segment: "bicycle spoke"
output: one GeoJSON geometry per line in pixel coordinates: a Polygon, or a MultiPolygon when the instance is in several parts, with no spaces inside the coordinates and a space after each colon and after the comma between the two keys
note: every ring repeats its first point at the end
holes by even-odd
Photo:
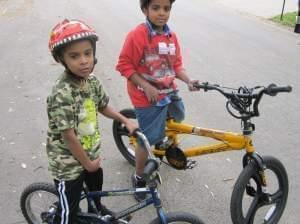
{"type": "Polygon", "coordinates": [[[272,195],[269,195],[270,199],[270,204],[276,203],[282,200],[283,193],[281,190],[272,195]]]}

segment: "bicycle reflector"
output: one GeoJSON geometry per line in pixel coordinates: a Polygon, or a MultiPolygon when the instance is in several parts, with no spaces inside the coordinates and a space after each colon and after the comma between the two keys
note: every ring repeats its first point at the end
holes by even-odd
{"type": "Polygon", "coordinates": [[[171,146],[172,147],[167,148],[166,153],[165,155],[169,164],[174,168],[180,170],[186,169],[187,167],[187,159],[183,152],[180,148],[171,146]]]}

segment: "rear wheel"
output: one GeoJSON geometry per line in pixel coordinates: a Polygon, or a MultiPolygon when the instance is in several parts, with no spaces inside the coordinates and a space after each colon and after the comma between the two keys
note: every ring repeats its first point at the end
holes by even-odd
{"type": "MultiPolygon", "coordinates": [[[[165,216],[167,223],[182,224],[189,224],[187,223],[196,224],[203,224],[205,223],[196,216],[188,213],[182,212],[175,212],[173,213],[167,213],[165,216]]],[[[162,223],[159,217],[150,222],[150,224],[160,224],[162,223]]]]}
{"type": "Polygon", "coordinates": [[[285,208],[288,195],[288,177],[284,167],[280,161],[273,157],[265,156],[263,160],[266,166],[265,174],[267,183],[266,189],[263,188],[257,165],[253,162],[251,162],[244,168],[236,182],[233,191],[231,199],[231,217],[234,224],[246,223],[247,224],[259,223],[270,224],[277,224],[285,208]]]}
{"type": "Polygon", "coordinates": [[[21,196],[20,202],[21,210],[27,222],[30,224],[53,223],[52,222],[56,212],[58,200],[58,194],[54,185],[49,183],[33,183],[24,189],[21,196]]]}
{"type": "MultiPolygon", "coordinates": [[[[129,136],[129,133],[125,126],[125,125],[118,121],[114,120],[113,123],[113,134],[114,140],[119,150],[124,157],[131,165],[135,166],[135,150],[137,146],[137,142],[135,137],[129,136]]],[[[130,119],[136,120],[136,116],[134,110],[132,109],[125,109],[119,112],[121,113],[121,114],[130,119]]]]}

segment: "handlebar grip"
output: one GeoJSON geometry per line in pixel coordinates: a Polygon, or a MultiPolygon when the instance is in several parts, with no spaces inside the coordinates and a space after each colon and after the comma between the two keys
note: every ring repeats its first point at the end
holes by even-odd
{"type": "Polygon", "coordinates": [[[203,87],[203,85],[199,83],[194,83],[193,86],[194,87],[198,89],[204,88],[203,87]]]}
{"type": "Polygon", "coordinates": [[[148,180],[151,175],[154,171],[158,169],[159,164],[158,163],[155,159],[149,159],[146,164],[144,168],[144,171],[142,177],[143,179],[148,180]]]}
{"type": "Polygon", "coordinates": [[[203,89],[205,91],[209,90],[213,90],[217,88],[219,86],[217,85],[212,85],[207,82],[202,82],[204,83],[199,84],[201,83],[194,83],[193,86],[198,89],[203,89]]]}
{"type": "Polygon", "coordinates": [[[275,96],[277,93],[282,92],[290,92],[292,91],[292,87],[290,86],[276,86],[275,84],[271,84],[265,89],[265,93],[271,96],[275,96]]]}

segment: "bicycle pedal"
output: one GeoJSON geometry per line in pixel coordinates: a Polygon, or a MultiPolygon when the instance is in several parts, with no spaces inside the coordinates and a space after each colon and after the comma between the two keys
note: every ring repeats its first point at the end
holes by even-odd
{"type": "Polygon", "coordinates": [[[117,220],[117,224],[128,224],[132,218],[132,216],[128,217],[123,218],[125,219],[121,219],[117,220]]]}
{"type": "Polygon", "coordinates": [[[197,165],[197,161],[193,160],[187,160],[186,169],[192,169],[196,167],[197,165]]]}
{"type": "Polygon", "coordinates": [[[132,216],[131,216],[128,218],[126,217],[122,219],[114,220],[110,223],[114,224],[128,224],[129,222],[132,218],[132,216]]]}

